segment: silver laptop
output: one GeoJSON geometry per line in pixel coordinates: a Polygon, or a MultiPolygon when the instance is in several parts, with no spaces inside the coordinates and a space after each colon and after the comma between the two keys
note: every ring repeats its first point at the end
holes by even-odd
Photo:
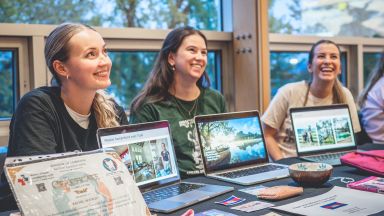
{"type": "Polygon", "coordinates": [[[222,194],[234,190],[233,187],[195,183],[181,182],[177,166],[177,162],[171,137],[170,129],[168,121],[161,121],[149,123],[123,126],[112,128],[98,129],[97,134],[99,145],[104,148],[112,148],[118,153],[133,177],[137,185],[140,189],[149,208],[154,211],[168,213],[196,203],[222,194]]]}
{"type": "Polygon", "coordinates": [[[348,105],[344,104],[338,105],[292,108],[290,110],[290,114],[294,132],[298,157],[310,161],[327,163],[333,165],[340,165],[340,157],[345,154],[356,150],[356,145],[353,128],[348,105]]]}
{"type": "Polygon", "coordinates": [[[195,118],[196,127],[202,155],[206,176],[221,180],[243,185],[249,185],[286,177],[290,174],[286,165],[273,163],[269,163],[269,160],[258,111],[248,111],[246,112],[237,112],[211,115],[197,116],[195,118]]]}

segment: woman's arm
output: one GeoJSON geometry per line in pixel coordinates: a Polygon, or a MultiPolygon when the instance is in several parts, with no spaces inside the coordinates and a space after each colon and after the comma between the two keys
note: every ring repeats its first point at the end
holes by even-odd
{"type": "Polygon", "coordinates": [[[275,129],[264,123],[263,122],[263,126],[267,150],[270,156],[271,156],[274,161],[282,159],[283,157],[282,153],[279,147],[279,144],[275,138],[278,131],[275,129]]]}

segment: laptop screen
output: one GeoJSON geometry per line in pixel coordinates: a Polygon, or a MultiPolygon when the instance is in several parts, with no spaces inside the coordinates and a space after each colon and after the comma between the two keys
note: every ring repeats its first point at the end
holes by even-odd
{"type": "Polygon", "coordinates": [[[200,116],[195,116],[196,127],[201,148],[206,172],[215,171],[263,162],[267,162],[268,158],[258,111],[249,111],[247,112],[227,113],[223,114],[200,116]]]}
{"type": "Polygon", "coordinates": [[[336,150],[354,147],[356,146],[354,136],[354,132],[350,115],[348,105],[332,105],[330,106],[307,107],[297,108],[293,108],[290,110],[292,123],[296,141],[298,153],[319,152],[323,151],[336,150]]]}
{"type": "Polygon", "coordinates": [[[138,186],[142,188],[149,186],[154,186],[175,181],[180,179],[176,164],[176,160],[171,138],[169,127],[169,123],[166,121],[159,121],[161,122],[156,122],[132,125],[110,128],[99,129],[97,133],[99,144],[104,148],[112,148],[118,153],[130,172],[138,186]]]}

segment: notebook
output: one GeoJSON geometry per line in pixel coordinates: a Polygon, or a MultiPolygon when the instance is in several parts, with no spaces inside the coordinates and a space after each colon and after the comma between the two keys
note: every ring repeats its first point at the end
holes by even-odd
{"type": "Polygon", "coordinates": [[[154,211],[168,213],[196,203],[222,194],[234,190],[233,187],[197,183],[181,182],[177,166],[177,162],[171,137],[170,128],[168,121],[155,122],[139,124],[110,128],[98,129],[97,134],[99,145],[104,148],[112,148],[118,153],[132,175],[137,185],[140,189],[149,208],[154,211]]]}
{"type": "Polygon", "coordinates": [[[243,185],[249,185],[286,177],[290,174],[286,165],[273,163],[269,163],[269,160],[258,111],[247,111],[245,112],[236,112],[220,114],[195,116],[196,128],[201,149],[206,176],[217,179],[243,185]]]}
{"type": "Polygon", "coordinates": [[[344,104],[338,105],[292,108],[290,110],[290,114],[294,132],[296,143],[297,155],[304,160],[327,163],[333,165],[340,165],[340,157],[345,154],[356,150],[356,145],[353,127],[349,110],[348,105],[344,104]]]}

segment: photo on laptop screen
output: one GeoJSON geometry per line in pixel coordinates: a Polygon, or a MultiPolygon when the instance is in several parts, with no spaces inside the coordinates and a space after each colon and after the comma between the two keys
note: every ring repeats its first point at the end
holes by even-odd
{"type": "Polygon", "coordinates": [[[296,108],[291,110],[291,115],[298,151],[299,152],[305,152],[316,151],[326,149],[332,149],[355,146],[354,134],[351,119],[347,105],[345,106],[335,106],[307,108],[296,108]]]}
{"type": "Polygon", "coordinates": [[[110,129],[114,131],[104,132],[98,135],[103,148],[113,148],[118,153],[130,172],[138,186],[154,182],[160,181],[167,178],[178,176],[174,152],[171,143],[171,139],[167,124],[165,124],[165,127],[159,127],[151,129],[136,127],[130,129],[129,126],[125,127],[110,129]]]}
{"type": "Polygon", "coordinates": [[[203,121],[197,122],[197,125],[199,133],[199,137],[203,147],[203,155],[206,162],[206,168],[209,170],[218,170],[231,167],[235,164],[246,164],[252,161],[258,160],[266,158],[266,153],[260,122],[256,115],[251,117],[227,119],[228,120],[203,121]]]}

